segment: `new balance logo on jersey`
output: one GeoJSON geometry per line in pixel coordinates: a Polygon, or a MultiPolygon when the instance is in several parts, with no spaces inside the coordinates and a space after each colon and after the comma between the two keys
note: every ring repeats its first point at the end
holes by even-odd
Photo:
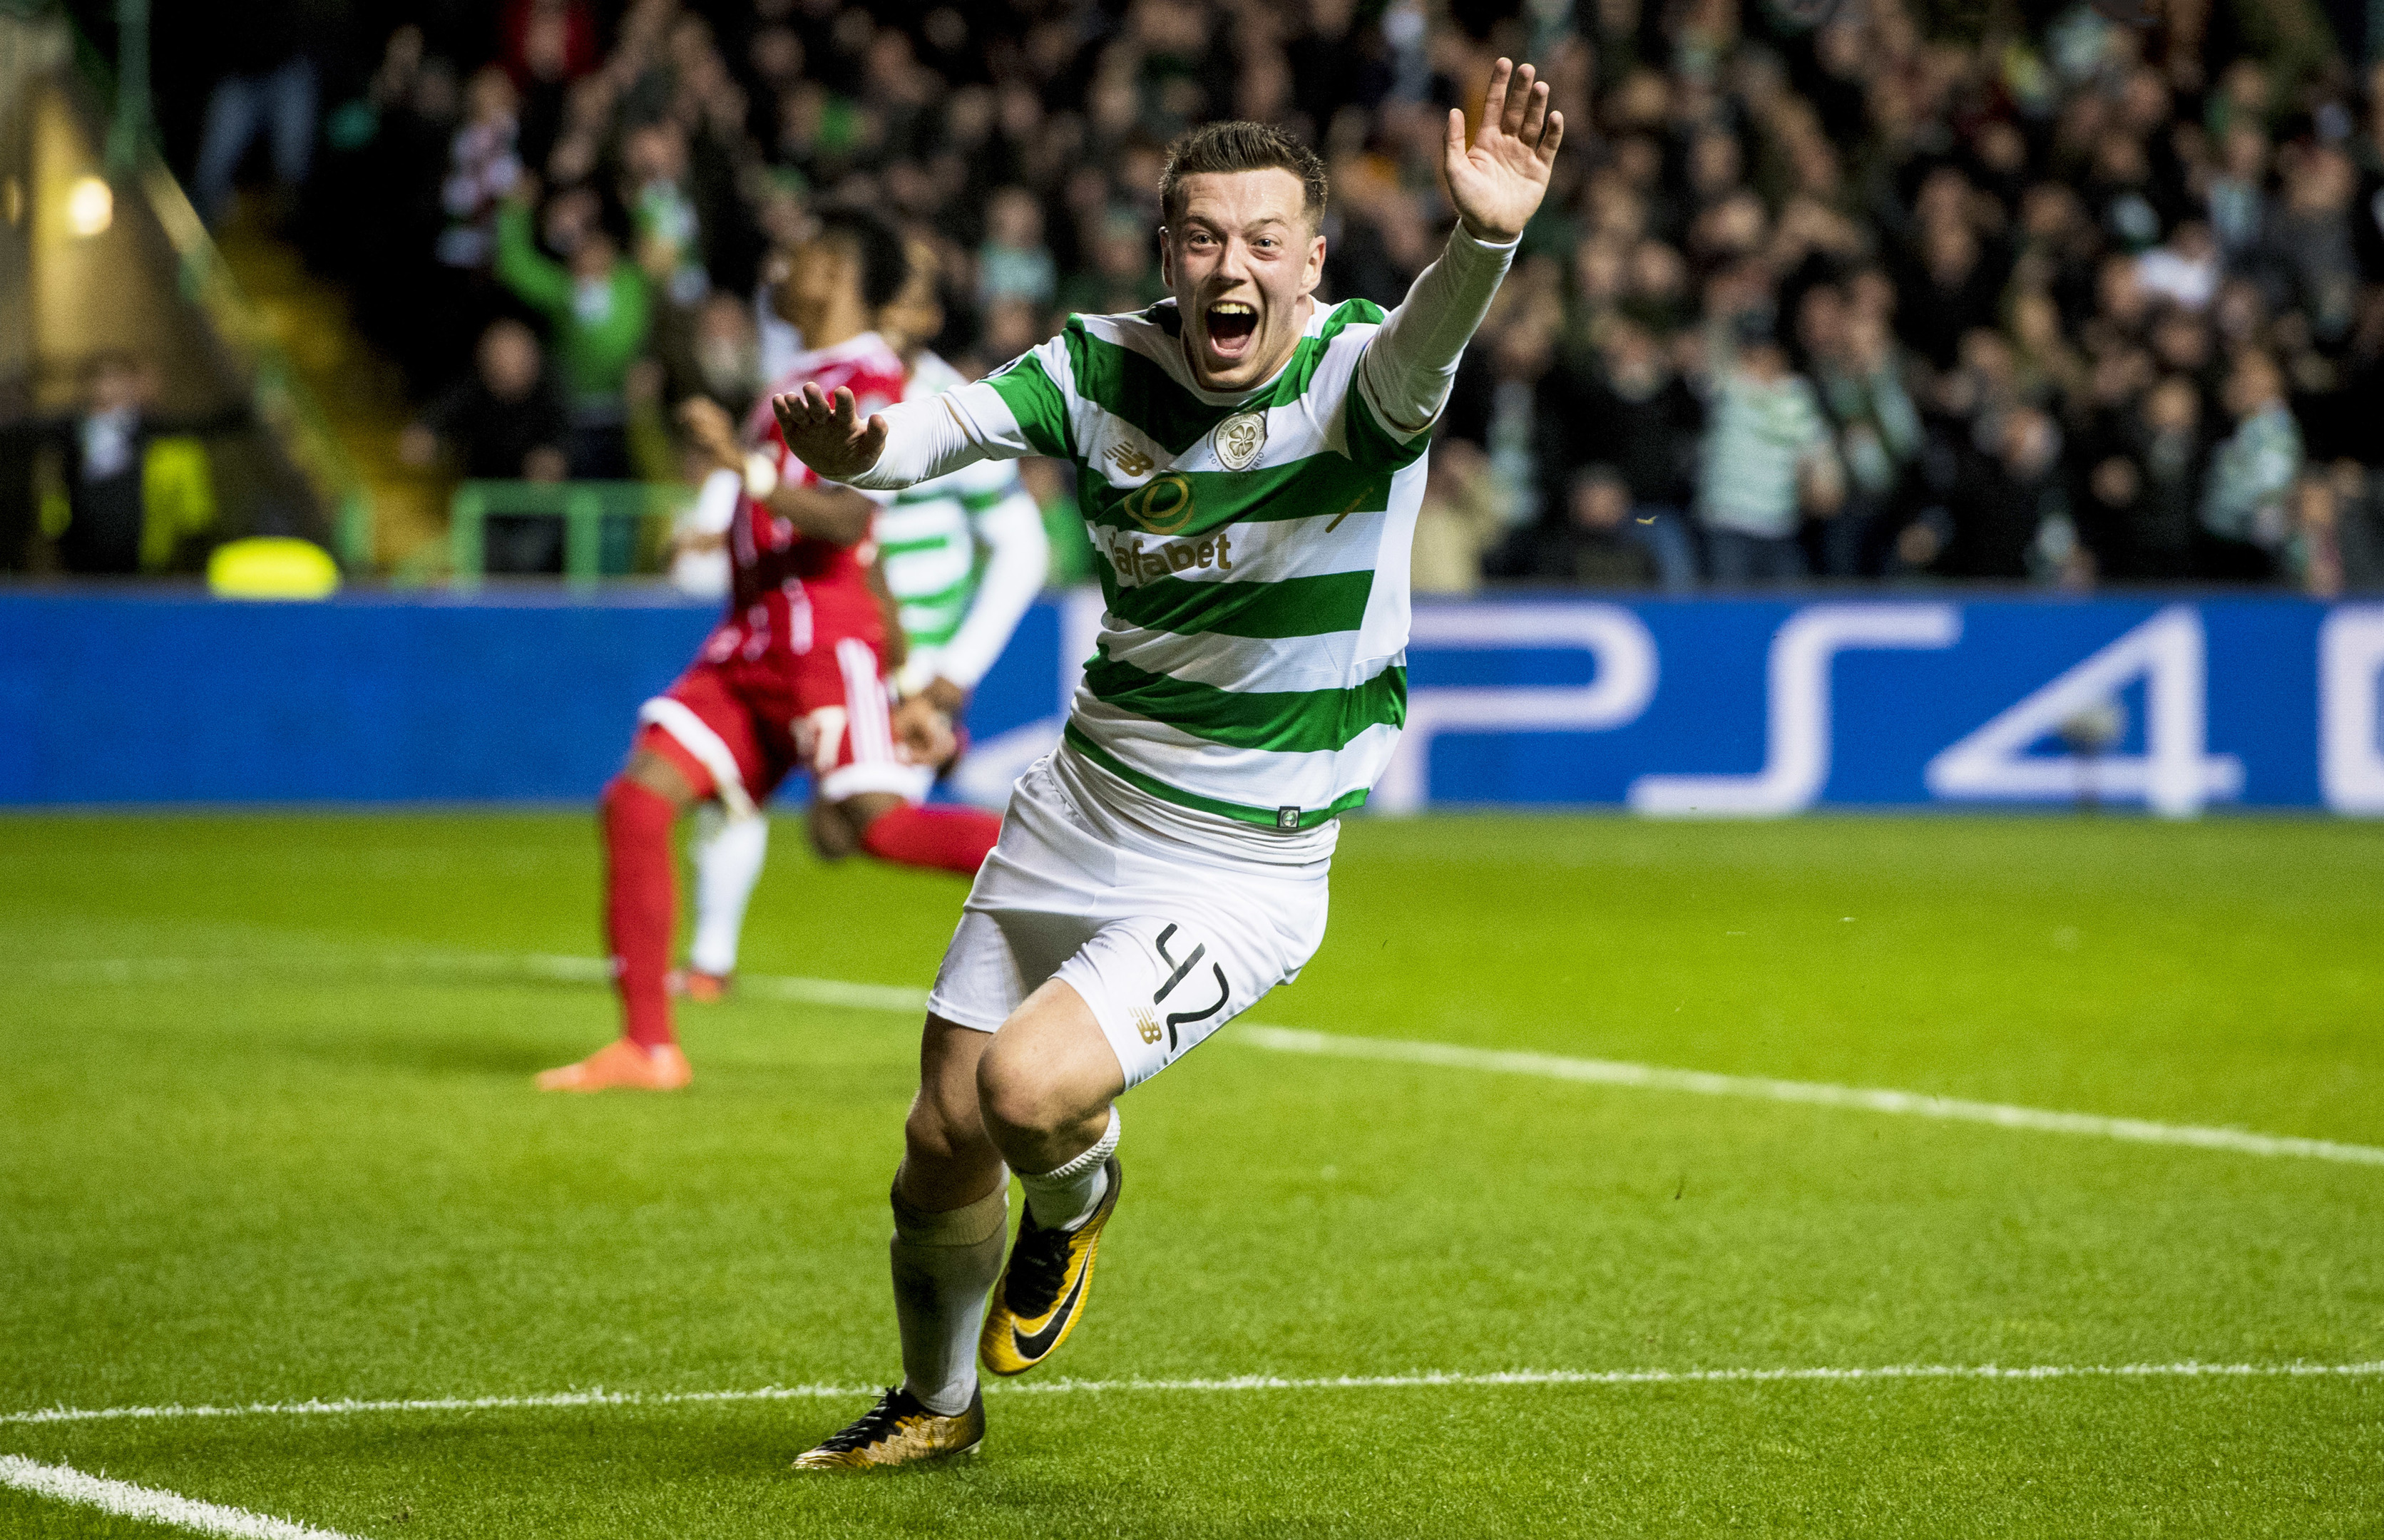
{"type": "Polygon", "coordinates": [[[1128,478],[1140,478],[1155,468],[1156,463],[1151,457],[1127,443],[1121,442],[1112,445],[1104,457],[1114,464],[1128,478]]]}

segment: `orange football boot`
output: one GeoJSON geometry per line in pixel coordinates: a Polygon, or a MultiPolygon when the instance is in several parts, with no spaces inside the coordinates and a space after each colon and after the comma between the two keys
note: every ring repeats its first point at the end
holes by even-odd
{"type": "Polygon", "coordinates": [[[715,1003],[725,999],[732,988],[733,975],[712,974],[689,968],[683,970],[675,970],[667,976],[667,986],[671,993],[699,1004],[715,1003]]]}
{"type": "Polygon", "coordinates": [[[649,1050],[624,1038],[617,1039],[580,1062],[543,1072],[535,1078],[539,1090],[589,1092],[615,1088],[669,1091],[684,1088],[691,1082],[691,1069],[682,1050],[675,1044],[659,1045],[649,1050]]]}

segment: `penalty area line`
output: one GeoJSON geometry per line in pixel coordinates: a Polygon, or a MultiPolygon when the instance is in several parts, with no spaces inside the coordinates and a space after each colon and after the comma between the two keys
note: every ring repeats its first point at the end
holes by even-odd
{"type": "MultiPolygon", "coordinates": [[[[1926,1364],[1588,1371],[1419,1372],[1401,1374],[1310,1376],[1259,1374],[1200,1378],[1093,1380],[1064,1379],[984,1386],[995,1397],[1117,1393],[1223,1393],[1566,1386],[1610,1386],[1949,1381],[2365,1379],[2384,1376],[2384,1360],[2338,1363],[2216,1363],[2188,1360],[2170,1362],[2092,1365],[1926,1364]]],[[[615,1392],[594,1389],[539,1395],[389,1399],[317,1399],[232,1405],[180,1405],[43,1409],[0,1415],[0,1425],[34,1425],[115,1421],[336,1416],[603,1408],[652,1408],[875,1397],[882,1386],[810,1385],[704,1392],[615,1392]]]]}
{"type": "Polygon", "coordinates": [[[239,1509],[192,1499],[175,1493],[94,1475],[63,1465],[46,1465],[21,1457],[0,1456],[0,1485],[75,1506],[94,1509],[118,1516],[235,1540],[353,1540],[350,1536],[239,1509]]]}

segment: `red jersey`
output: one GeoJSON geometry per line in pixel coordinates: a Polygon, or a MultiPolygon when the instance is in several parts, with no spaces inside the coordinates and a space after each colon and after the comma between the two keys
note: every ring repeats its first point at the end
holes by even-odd
{"type": "MultiPolygon", "coordinates": [[[[884,619],[864,574],[875,550],[869,539],[848,548],[806,536],[763,503],[742,496],[727,534],[732,574],[727,611],[706,643],[702,656],[713,662],[789,660],[844,638],[857,638],[881,648],[884,619]]],[[[901,399],[906,373],[899,356],[873,330],[829,348],[801,354],[769,394],[788,393],[813,381],[830,395],[839,387],[851,390],[864,416],[901,399]]],[[[776,458],[781,483],[802,487],[817,485],[820,478],[788,451],[765,396],[747,424],[747,441],[776,458]]]]}

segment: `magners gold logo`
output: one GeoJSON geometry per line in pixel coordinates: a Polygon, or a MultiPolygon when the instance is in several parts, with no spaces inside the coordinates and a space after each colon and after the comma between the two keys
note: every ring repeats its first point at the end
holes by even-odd
{"type": "Polygon", "coordinates": [[[1128,495],[1123,504],[1123,512],[1146,531],[1159,535],[1172,535],[1184,528],[1193,519],[1195,494],[1188,481],[1181,475],[1172,473],[1156,478],[1128,495]]]}

